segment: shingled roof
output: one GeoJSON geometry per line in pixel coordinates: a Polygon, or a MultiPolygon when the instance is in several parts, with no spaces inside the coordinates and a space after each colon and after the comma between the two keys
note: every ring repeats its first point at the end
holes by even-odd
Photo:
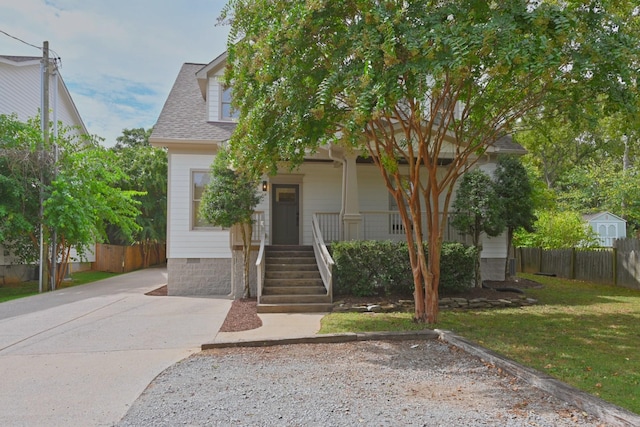
{"type": "Polygon", "coordinates": [[[207,103],[202,95],[197,81],[196,74],[199,70],[206,66],[206,64],[185,63],[182,67],[170,92],[151,135],[150,140],[153,144],[161,145],[168,142],[190,142],[201,143],[205,142],[218,143],[229,139],[236,125],[230,122],[211,122],[207,120],[207,103]]]}

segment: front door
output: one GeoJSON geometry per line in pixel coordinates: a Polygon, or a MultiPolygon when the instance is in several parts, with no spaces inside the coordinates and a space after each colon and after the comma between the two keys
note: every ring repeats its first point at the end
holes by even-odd
{"type": "Polygon", "coordinates": [[[300,219],[299,206],[299,185],[295,184],[272,184],[273,218],[273,235],[272,244],[277,245],[299,245],[299,223],[300,219]]]}

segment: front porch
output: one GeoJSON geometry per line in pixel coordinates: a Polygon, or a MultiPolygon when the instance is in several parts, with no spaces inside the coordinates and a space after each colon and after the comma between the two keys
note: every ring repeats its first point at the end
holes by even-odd
{"type": "MultiPolygon", "coordinates": [[[[338,212],[318,212],[312,215],[312,233],[313,239],[311,245],[295,245],[281,246],[268,244],[264,212],[255,212],[253,230],[254,241],[259,248],[256,262],[257,274],[257,290],[258,312],[322,312],[331,311],[333,300],[333,261],[328,248],[332,242],[347,240],[346,234],[351,234],[355,231],[362,240],[382,240],[403,241],[407,239],[398,211],[367,211],[359,214],[357,229],[353,228],[353,217],[346,219],[338,212]]],[[[456,241],[465,243],[465,236],[460,234],[448,224],[445,229],[445,241],[456,241]]]]}

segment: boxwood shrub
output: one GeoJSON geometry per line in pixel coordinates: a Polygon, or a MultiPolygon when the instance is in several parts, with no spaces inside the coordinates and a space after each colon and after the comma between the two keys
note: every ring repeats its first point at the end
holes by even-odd
{"type": "MultiPolygon", "coordinates": [[[[334,294],[338,296],[366,296],[405,295],[409,298],[413,295],[414,285],[409,259],[407,242],[377,241],[344,241],[331,244],[331,251],[335,264],[333,272],[334,294]]],[[[473,285],[475,249],[458,243],[444,243],[442,248],[441,265],[440,291],[456,292],[465,290],[473,285]]],[[[425,253],[427,248],[425,242],[425,253]]]]}

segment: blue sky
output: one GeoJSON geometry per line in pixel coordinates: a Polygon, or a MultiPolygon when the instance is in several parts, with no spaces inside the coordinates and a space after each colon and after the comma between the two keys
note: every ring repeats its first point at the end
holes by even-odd
{"type": "MultiPolygon", "coordinates": [[[[186,62],[208,63],[225,50],[229,27],[216,26],[218,16],[227,1],[221,0],[0,0],[0,30],[36,46],[47,40],[51,49],[62,59],[61,74],[90,133],[105,138],[105,146],[112,146],[124,128],[151,127],[156,121],[181,65],[186,62]]],[[[41,56],[41,51],[0,33],[0,55],[41,56]]]]}

